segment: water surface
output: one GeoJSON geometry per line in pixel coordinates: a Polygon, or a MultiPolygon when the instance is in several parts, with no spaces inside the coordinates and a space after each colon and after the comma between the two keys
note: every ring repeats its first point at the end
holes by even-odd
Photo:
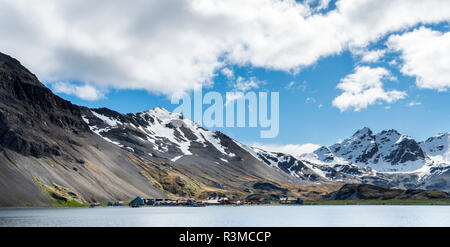
{"type": "Polygon", "coordinates": [[[309,206],[211,206],[199,208],[185,207],[144,207],[140,208],[118,207],[74,208],[26,208],[0,209],[0,226],[53,226],[57,227],[82,226],[177,226],[185,227],[206,226],[306,226],[310,227],[325,226],[450,226],[450,206],[433,206],[411,205],[406,206],[374,205],[313,205],[309,206]]]}

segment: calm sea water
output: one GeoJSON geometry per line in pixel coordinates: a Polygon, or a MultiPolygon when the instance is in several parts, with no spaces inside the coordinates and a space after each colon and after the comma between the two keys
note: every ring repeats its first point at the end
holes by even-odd
{"type": "Polygon", "coordinates": [[[114,226],[237,226],[446,226],[450,226],[450,206],[369,206],[365,205],[327,206],[308,206],[210,206],[201,208],[179,207],[144,207],[140,208],[118,207],[74,208],[28,208],[0,209],[0,226],[114,226]]]}

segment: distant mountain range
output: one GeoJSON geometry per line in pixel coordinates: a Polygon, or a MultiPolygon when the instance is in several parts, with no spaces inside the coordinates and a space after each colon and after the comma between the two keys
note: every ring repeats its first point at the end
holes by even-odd
{"type": "Polygon", "coordinates": [[[420,143],[394,130],[383,131],[377,134],[366,128],[359,130],[351,137],[329,147],[323,146],[310,153],[295,157],[288,154],[272,152],[244,145],[220,132],[207,130],[181,115],[159,108],[135,114],[122,114],[106,108],[92,109],[75,105],[55,95],[15,59],[0,53],[0,205],[44,205],[71,201],[84,202],[99,202],[111,200],[128,200],[135,196],[158,197],[186,197],[205,198],[212,195],[223,195],[242,198],[258,195],[274,197],[288,195],[316,199],[318,195],[330,193],[337,190],[345,183],[373,184],[380,186],[407,189],[434,189],[450,191],[450,176],[449,133],[440,134],[420,143]]]}
{"type": "Polygon", "coordinates": [[[388,187],[434,189],[449,190],[450,161],[449,154],[450,133],[440,134],[418,143],[413,139],[394,130],[383,131],[375,135],[369,128],[362,128],[349,138],[330,146],[322,146],[310,153],[306,153],[297,157],[287,154],[270,152],[256,148],[252,148],[267,165],[278,167],[293,176],[302,177],[306,175],[311,178],[319,180],[324,179],[328,181],[351,183],[365,183],[388,187]],[[310,175],[313,170],[318,176],[310,175]]]}

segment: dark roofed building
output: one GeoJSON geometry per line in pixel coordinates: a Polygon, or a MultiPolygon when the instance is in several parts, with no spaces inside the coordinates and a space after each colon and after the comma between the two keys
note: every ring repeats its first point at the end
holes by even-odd
{"type": "Polygon", "coordinates": [[[129,203],[129,206],[133,207],[137,207],[145,205],[144,204],[144,200],[140,197],[138,196],[129,203]]]}

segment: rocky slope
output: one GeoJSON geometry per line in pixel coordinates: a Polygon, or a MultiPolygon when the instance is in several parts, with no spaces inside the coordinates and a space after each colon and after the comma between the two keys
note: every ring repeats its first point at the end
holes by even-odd
{"type": "Polygon", "coordinates": [[[82,119],[80,108],[55,95],[15,59],[0,53],[0,202],[1,206],[30,204],[39,205],[75,200],[81,203],[91,201],[102,201],[110,199],[124,199],[134,195],[145,195],[164,196],[165,193],[151,185],[146,178],[140,175],[142,169],[131,159],[128,153],[106,142],[93,133],[82,119]]]}
{"type": "Polygon", "coordinates": [[[331,200],[415,200],[438,199],[449,199],[449,194],[445,192],[436,190],[414,190],[412,189],[408,190],[394,189],[388,188],[365,184],[346,184],[340,188],[340,189],[325,196],[324,195],[324,199],[331,200]]]}

